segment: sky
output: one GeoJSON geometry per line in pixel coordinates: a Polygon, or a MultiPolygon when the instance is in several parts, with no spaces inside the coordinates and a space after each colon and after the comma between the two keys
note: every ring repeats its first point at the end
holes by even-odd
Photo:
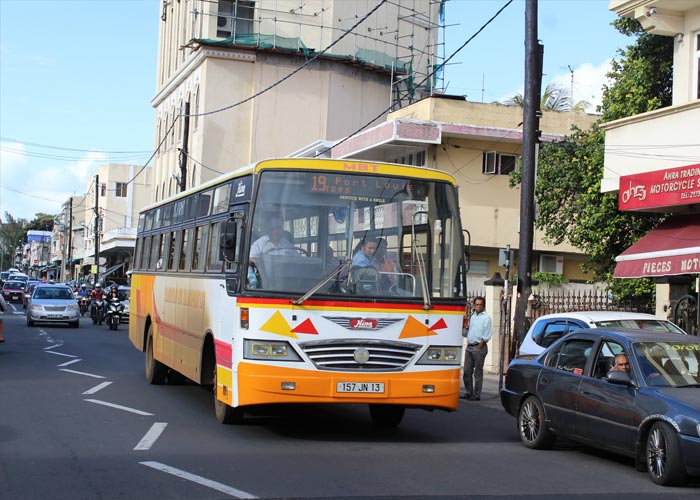
{"type": "MultiPolygon", "coordinates": [[[[84,195],[97,167],[110,162],[145,165],[153,152],[154,111],[149,103],[155,94],[160,0],[0,0],[0,219],[6,223],[6,211],[16,218],[33,219],[38,212],[56,214],[71,195],[84,195]]],[[[608,10],[609,0],[538,0],[538,37],[544,45],[543,89],[550,81],[568,90],[573,88],[574,102],[585,100],[592,104],[591,112],[599,102],[610,60],[634,40],[621,35],[610,24],[617,16],[608,10]]],[[[480,102],[502,101],[524,91],[525,0],[515,0],[449,61],[444,70],[444,85],[448,94],[466,95],[468,100],[480,102]]],[[[445,57],[449,57],[505,5],[509,0],[448,0],[445,13],[445,57]]]]}

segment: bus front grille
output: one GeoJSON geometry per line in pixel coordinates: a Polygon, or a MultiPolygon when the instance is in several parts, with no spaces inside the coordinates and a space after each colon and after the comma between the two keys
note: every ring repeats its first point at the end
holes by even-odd
{"type": "Polygon", "coordinates": [[[299,345],[316,367],[322,370],[367,372],[378,371],[402,371],[412,359],[421,346],[416,344],[392,341],[370,341],[362,339],[350,339],[348,340],[336,340],[307,342],[299,345]]]}

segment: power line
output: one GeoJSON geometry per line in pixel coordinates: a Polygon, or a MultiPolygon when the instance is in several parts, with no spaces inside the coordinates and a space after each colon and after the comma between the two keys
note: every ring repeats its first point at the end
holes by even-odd
{"type": "Polygon", "coordinates": [[[40,148],[57,150],[79,152],[95,153],[114,154],[145,154],[150,153],[150,150],[118,151],[103,151],[91,149],[83,149],[71,148],[49,145],[40,144],[13,139],[4,137],[0,137],[0,142],[7,142],[20,144],[40,148]]]}

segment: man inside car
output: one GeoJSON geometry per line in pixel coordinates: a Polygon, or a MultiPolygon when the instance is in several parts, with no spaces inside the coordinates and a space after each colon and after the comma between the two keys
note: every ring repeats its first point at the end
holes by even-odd
{"type": "Polygon", "coordinates": [[[615,356],[614,364],[611,371],[619,371],[630,372],[630,365],[629,360],[626,354],[621,353],[615,356]]]}

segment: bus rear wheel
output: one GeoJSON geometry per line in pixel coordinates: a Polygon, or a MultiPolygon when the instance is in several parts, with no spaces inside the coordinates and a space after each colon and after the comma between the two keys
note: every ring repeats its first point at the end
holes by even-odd
{"type": "Polygon", "coordinates": [[[396,405],[370,404],[369,407],[370,415],[375,426],[382,428],[396,428],[401,422],[405,412],[405,407],[396,405]]]}
{"type": "Polygon", "coordinates": [[[217,396],[217,389],[218,385],[217,378],[217,371],[215,366],[214,371],[214,383],[213,390],[215,414],[218,422],[227,425],[239,425],[243,423],[244,419],[244,410],[240,407],[234,408],[219,400],[217,396]]]}
{"type": "Polygon", "coordinates": [[[153,337],[152,326],[149,326],[146,343],[145,370],[146,378],[149,384],[156,385],[161,385],[165,382],[168,370],[164,364],[155,359],[153,351],[153,337]]]}

